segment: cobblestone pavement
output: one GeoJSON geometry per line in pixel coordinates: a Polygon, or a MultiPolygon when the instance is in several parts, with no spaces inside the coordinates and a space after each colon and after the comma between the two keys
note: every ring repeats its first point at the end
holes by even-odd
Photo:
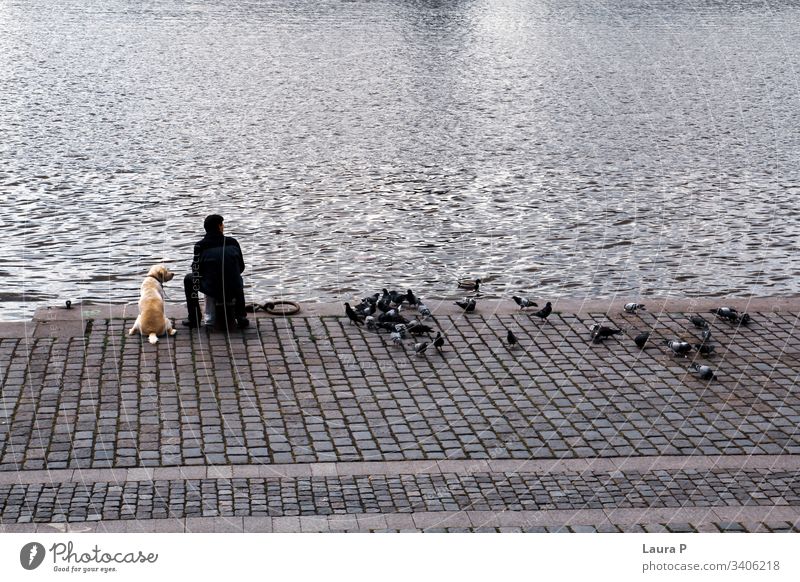
{"type": "Polygon", "coordinates": [[[210,531],[216,528],[273,531],[419,531],[791,531],[800,525],[800,426],[798,301],[770,308],[765,299],[760,310],[747,308],[754,321],[745,327],[718,321],[708,311],[714,303],[666,304],[664,309],[629,314],[594,304],[564,305],[545,322],[500,303],[484,302],[475,314],[459,314],[443,304],[433,310],[448,343],[441,354],[432,349],[421,356],[393,345],[388,337],[350,324],[335,308],[285,318],[262,316],[245,332],[205,334],[186,330],[153,346],[127,333],[133,314],[54,310],[37,315],[37,323],[0,325],[0,528],[62,527],[123,528],[144,524],[151,530],[210,531]],[[686,319],[690,312],[701,312],[712,324],[713,355],[684,358],[671,356],[664,342],[675,337],[699,343],[699,331],[686,319]],[[589,327],[594,322],[618,326],[624,333],[599,345],[589,341],[589,327]],[[703,382],[687,369],[692,361],[713,366],[718,379],[703,382]],[[651,347],[639,351],[631,337],[651,329],[651,347]],[[521,340],[515,350],[503,345],[507,328],[521,340]],[[635,521],[619,517],[622,510],[639,511],[635,521]]]}

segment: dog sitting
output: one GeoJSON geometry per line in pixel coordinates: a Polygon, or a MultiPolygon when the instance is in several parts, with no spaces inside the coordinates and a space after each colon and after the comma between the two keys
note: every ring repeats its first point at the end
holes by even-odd
{"type": "Polygon", "coordinates": [[[174,274],[163,265],[156,265],[150,269],[140,288],[139,314],[133,326],[129,331],[129,336],[137,332],[148,337],[148,341],[152,344],[158,343],[158,336],[167,334],[171,336],[176,334],[177,330],[173,328],[171,320],[166,317],[163,284],[173,278],[174,274]]]}

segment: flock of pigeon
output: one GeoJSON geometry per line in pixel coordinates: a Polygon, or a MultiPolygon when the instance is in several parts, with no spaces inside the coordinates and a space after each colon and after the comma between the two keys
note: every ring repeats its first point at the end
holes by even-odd
{"type": "MultiPolygon", "coordinates": [[[[712,341],[711,327],[709,322],[699,314],[692,314],[688,318],[693,325],[701,330],[700,342],[694,344],[678,338],[668,339],[664,343],[674,356],[681,357],[688,357],[693,351],[702,356],[708,356],[714,352],[715,347],[712,341]]],[[[737,326],[746,325],[752,322],[752,318],[746,313],[740,313],[733,307],[718,307],[711,311],[717,318],[737,326]]],[[[591,328],[591,338],[594,343],[599,343],[608,338],[621,333],[621,330],[605,326],[595,325],[591,328]]],[[[716,378],[714,371],[710,366],[692,362],[688,367],[702,380],[712,380],[716,378]]],[[[642,350],[652,345],[650,341],[651,331],[646,331],[635,336],[634,341],[638,348],[642,350]]],[[[627,303],[624,307],[625,312],[632,313],[645,309],[644,305],[636,303],[627,303]]]]}
{"type": "MultiPolygon", "coordinates": [[[[434,328],[427,324],[428,320],[438,324],[430,309],[409,289],[404,293],[384,288],[381,292],[365,297],[356,307],[344,302],[346,315],[352,323],[377,332],[386,331],[394,344],[405,349],[405,341],[410,337],[420,339],[422,335],[428,339],[413,342],[413,352],[418,355],[424,354],[431,344],[440,354],[445,344],[445,338],[440,330],[436,330],[436,337],[431,337],[434,328]],[[410,319],[403,315],[412,309],[417,313],[410,319]]],[[[687,357],[694,351],[701,356],[708,356],[716,350],[711,340],[711,327],[708,321],[698,314],[691,314],[688,319],[694,326],[702,330],[699,343],[693,344],[678,338],[664,340],[665,344],[674,356],[687,357]]],[[[459,288],[471,290],[474,294],[454,303],[466,313],[473,313],[476,309],[481,279],[466,279],[458,282],[459,288]]],[[[738,326],[749,324],[753,319],[746,313],[740,313],[732,307],[720,307],[710,311],[718,318],[738,326]]],[[[600,343],[609,338],[622,333],[622,330],[602,325],[596,324],[590,328],[590,340],[594,343],[600,343]]],[[[711,367],[692,362],[689,367],[702,380],[713,380],[716,376],[711,367]]],[[[646,331],[634,336],[635,345],[641,350],[651,347],[651,331],[646,331]]],[[[512,295],[512,299],[521,309],[538,308],[538,303],[523,297],[512,295]]],[[[548,301],[544,306],[531,314],[545,322],[552,312],[552,304],[548,301]]],[[[506,347],[514,350],[520,343],[512,330],[506,328],[506,347]]],[[[638,303],[626,303],[623,311],[632,314],[645,309],[645,305],[638,303]]]]}
{"type": "MultiPolygon", "coordinates": [[[[389,331],[392,342],[396,345],[405,348],[405,340],[411,336],[416,337],[427,336],[428,340],[414,343],[413,347],[416,354],[424,354],[431,343],[440,354],[445,344],[445,339],[441,332],[437,330],[435,338],[431,338],[432,327],[423,322],[429,320],[437,322],[430,309],[409,288],[404,294],[394,290],[390,291],[384,288],[381,293],[376,293],[363,299],[360,304],[353,307],[348,303],[344,303],[346,315],[353,324],[360,325],[366,325],[367,329],[375,331],[389,331]],[[419,315],[410,320],[400,313],[407,307],[415,308],[419,315]]],[[[470,311],[474,311],[475,306],[474,300],[470,311]]]]}

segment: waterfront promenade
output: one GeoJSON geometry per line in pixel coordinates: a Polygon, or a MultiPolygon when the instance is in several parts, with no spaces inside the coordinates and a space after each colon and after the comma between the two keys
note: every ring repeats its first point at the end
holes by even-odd
{"type": "Polygon", "coordinates": [[[800,531],[800,299],[714,300],[649,300],[646,312],[622,313],[622,301],[556,301],[550,319],[543,323],[510,301],[479,301],[476,313],[463,315],[451,302],[428,302],[448,342],[441,355],[431,348],[422,356],[393,345],[388,336],[350,324],[341,305],[303,304],[300,314],[284,318],[258,313],[249,330],[210,334],[185,329],[151,347],[143,337],[126,335],[136,314],[136,305],[40,309],[31,322],[0,323],[0,532],[275,532],[380,531],[637,532],[800,531]],[[698,343],[700,333],[686,317],[698,312],[710,321],[715,353],[695,361],[713,366],[718,378],[706,383],[687,370],[693,358],[674,357],[663,343],[675,337],[698,343]],[[753,323],[740,327],[717,319],[708,311],[725,303],[751,314],[753,323]],[[609,323],[625,332],[598,345],[589,341],[590,324],[609,323]],[[631,338],[650,329],[652,346],[641,352],[631,338]],[[507,327],[521,340],[516,350],[503,345],[507,327]]]}

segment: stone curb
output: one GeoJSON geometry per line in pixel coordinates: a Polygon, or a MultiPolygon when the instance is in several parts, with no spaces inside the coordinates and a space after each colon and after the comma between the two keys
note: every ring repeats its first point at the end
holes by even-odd
{"type": "Polygon", "coordinates": [[[714,456],[671,456],[592,459],[532,460],[445,460],[317,463],[262,465],[189,466],[120,469],[78,469],[0,472],[0,485],[62,483],[79,483],[189,480],[198,479],[330,477],[362,476],[386,476],[454,473],[462,474],[493,473],[557,474],[562,473],[626,472],[633,471],[641,473],[658,470],[765,469],[779,471],[800,471],[800,455],[718,455],[714,456]]]}
{"type": "MultiPolygon", "coordinates": [[[[704,312],[723,305],[730,305],[741,311],[756,312],[800,311],[800,296],[783,297],[701,298],[639,298],[647,307],[648,312],[655,315],[664,312],[704,312]]],[[[138,310],[136,303],[117,305],[81,303],[68,310],[62,307],[44,307],[37,309],[33,317],[33,322],[80,321],[91,319],[131,319],[136,317],[138,310]]],[[[580,314],[589,313],[606,313],[616,315],[623,313],[623,305],[632,299],[628,297],[621,299],[596,299],[564,297],[553,300],[553,308],[555,312],[580,314]]],[[[301,311],[295,316],[273,316],[259,311],[255,316],[276,318],[295,317],[344,316],[343,301],[333,303],[301,303],[301,311]]],[[[479,300],[478,314],[487,315],[494,314],[503,315],[531,312],[532,308],[522,312],[510,299],[487,299],[479,300]]],[[[454,305],[451,299],[425,300],[435,315],[458,315],[462,313],[461,309],[454,305]]],[[[187,316],[185,307],[173,300],[168,306],[167,316],[178,318],[187,316]]],[[[17,326],[25,322],[8,322],[17,326]]]]}
{"type": "Polygon", "coordinates": [[[610,531],[614,527],[690,524],[700,531],[717,531],[708,527],[715,524],[751,524],[745,531],[760,523],[781,522],[800,526],[800,507],[776,506],[727,506],[723,507],[692,507],[645,509],[583,509],[579,510],[431,512],[316,516],[266,517],[192,517],[179,519],[117,520],[88,523],[0,524],[0,533],[301,533],[362,532],[387,530],[414,531],[447,528],[530,528],[574,526],[589,526],[598,531],[610,531]]]}

